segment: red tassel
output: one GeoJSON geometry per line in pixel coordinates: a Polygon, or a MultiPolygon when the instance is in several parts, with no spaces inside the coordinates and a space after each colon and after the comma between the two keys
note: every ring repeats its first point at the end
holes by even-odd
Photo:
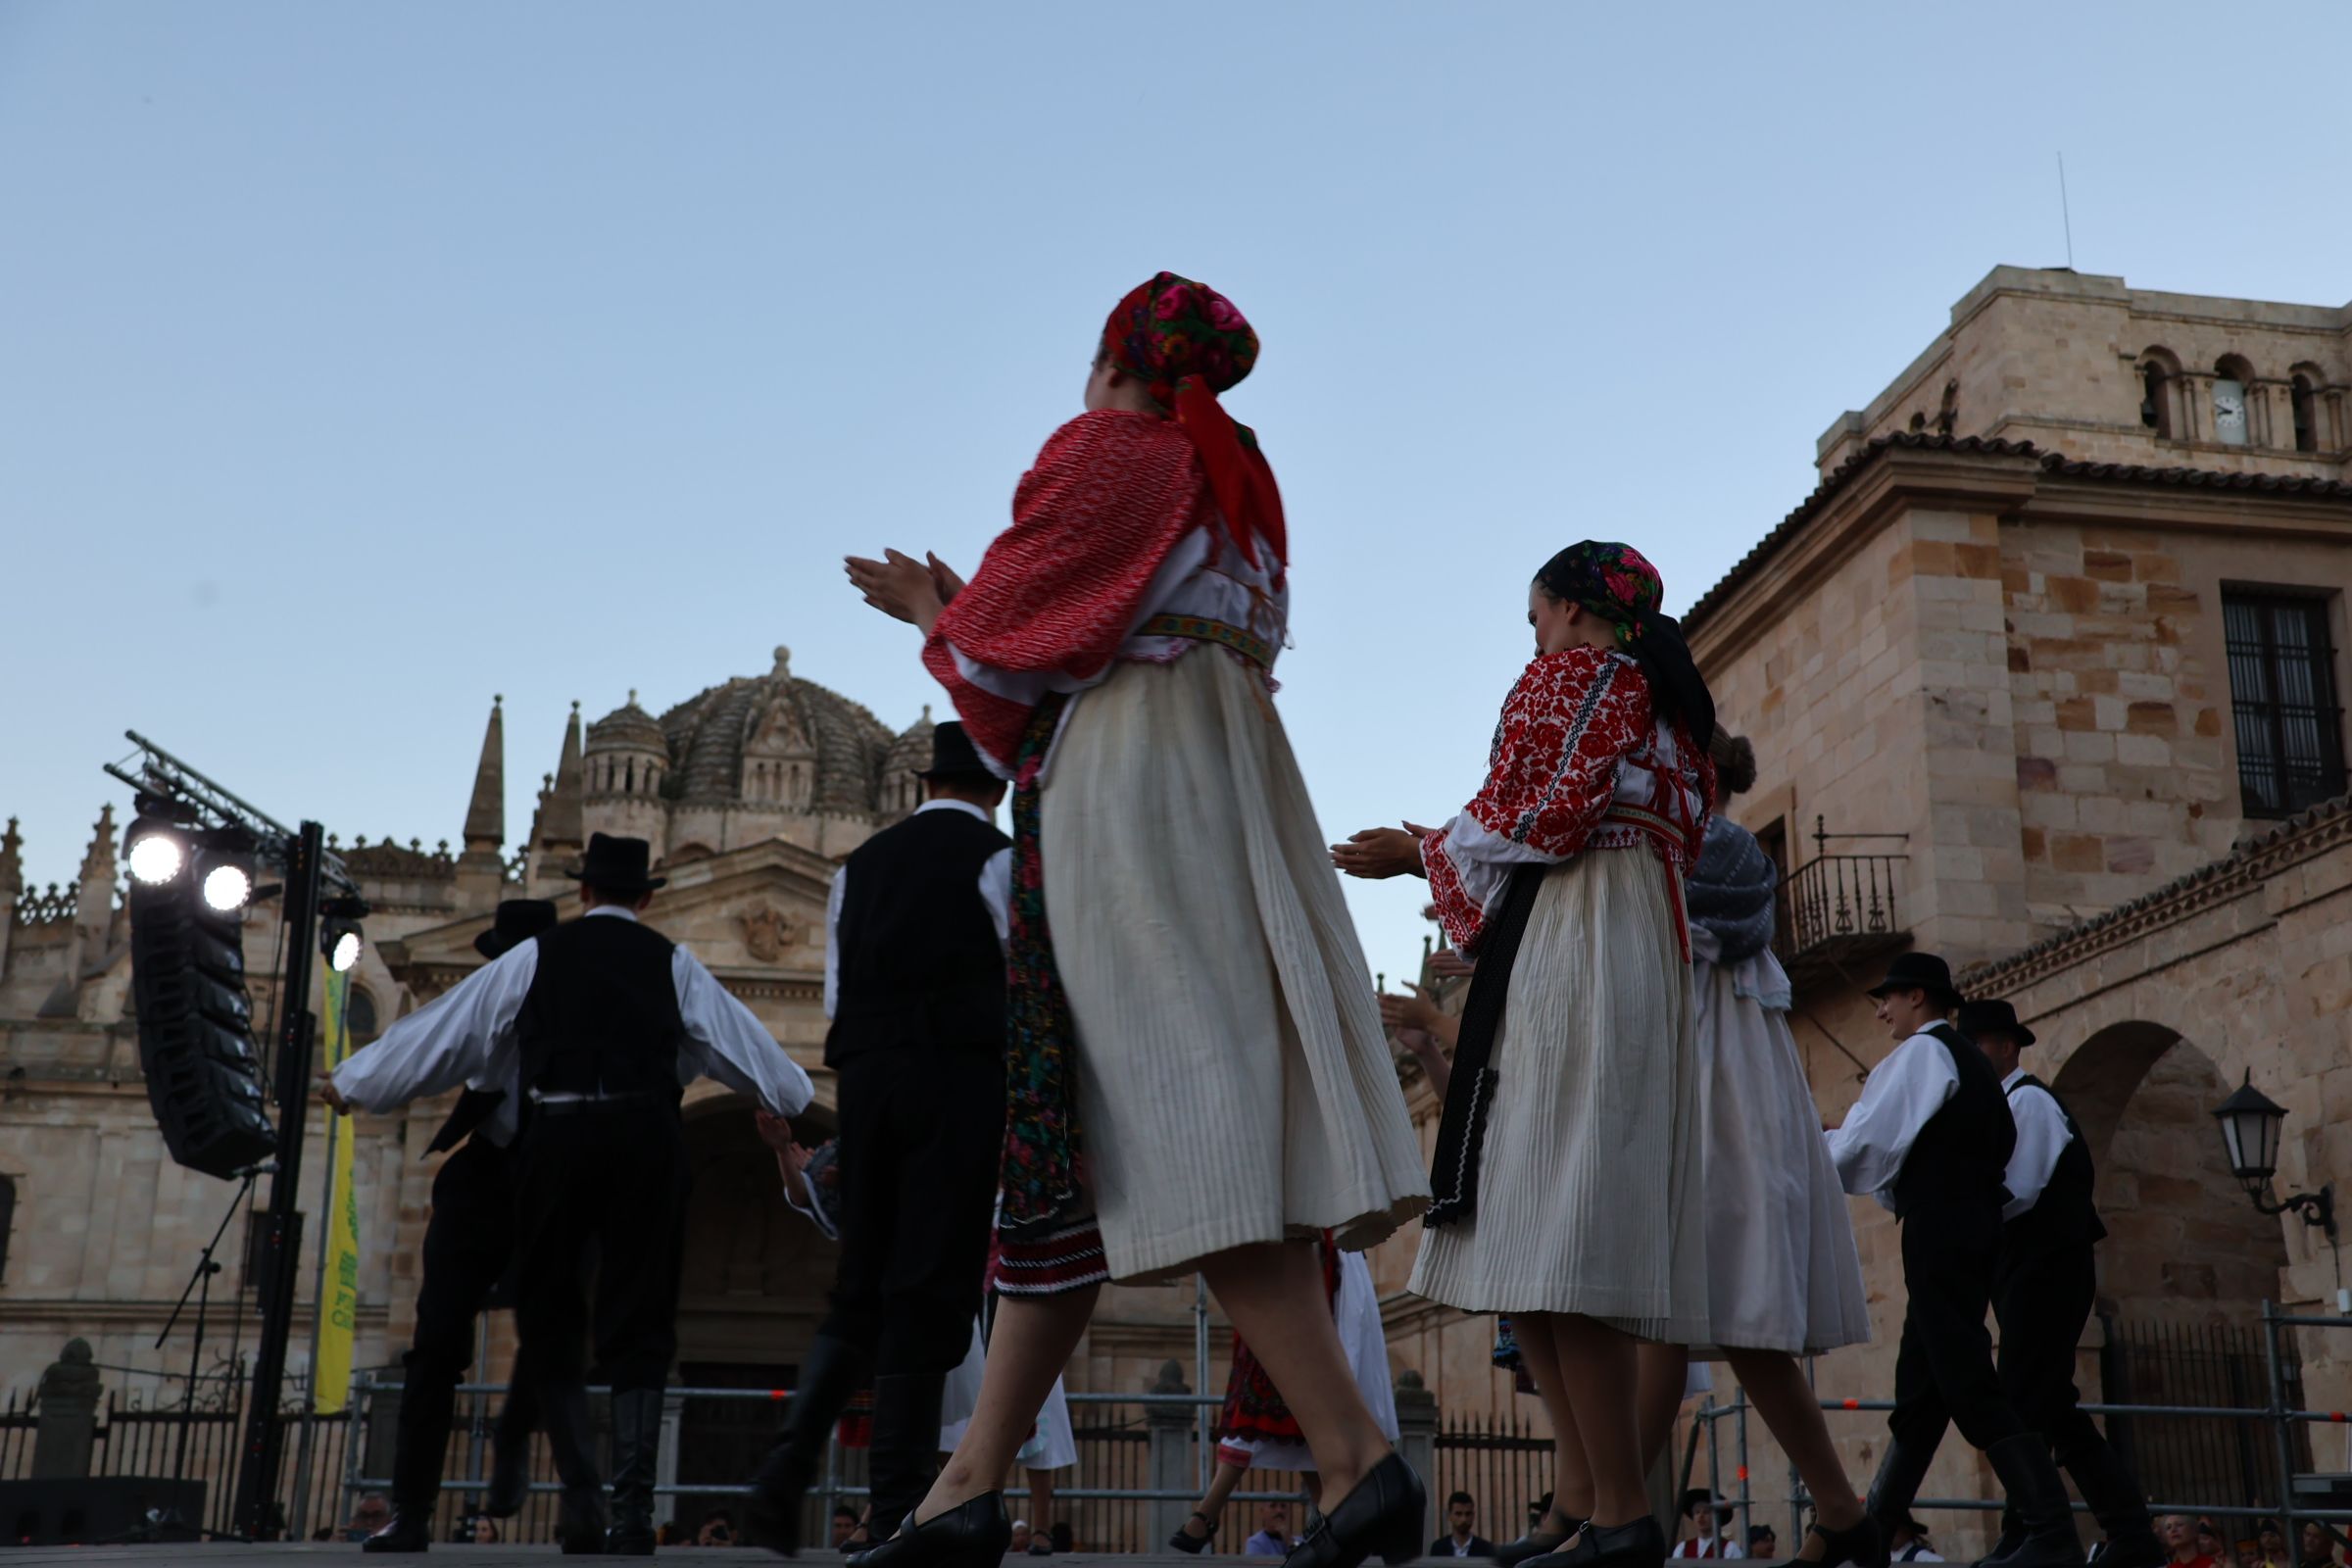
{"type": "Polygon", "coordinates": [[[1259,564],[1253,538],[1262,535],[1274,554],[1277,571],[1287,560],[1287,539],[1281,500],[1271,469],[1262,455],[1244,446],[1236,426],[1206,383],[1196,375],[1179,381],[1174,398],[1175,415],[1200,453],[1211,488],[1239,551],[1251,565],[1259,564]]]}

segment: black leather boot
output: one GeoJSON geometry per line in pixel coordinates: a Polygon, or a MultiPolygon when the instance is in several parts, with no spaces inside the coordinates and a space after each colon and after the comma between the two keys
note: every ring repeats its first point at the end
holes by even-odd
{"type": "Polygon", "coordinates": [[[828,1439],[843,1410],[871,1375],[867,1356],[846,1342],[822,1335],[813,1342],[800,1372],[780,1439],[755,1473],[746,1511],[746,1536],[752,1543],[791,1556],[801,1547],[803,1502],[822,1464],[828,1439]]]}
{"type": "Polygon", "coordinates": [[[2005,1556],[1981,1558],[1976,1568],[2084,1568],[2084,1554],[2077,1535],[2064,1483],[2038,1434],[2021,1432],[1993,1445],[1985,1453],[2025,1533],[2017,1548],[2005,1556]]]}
{"type": "Polygon", "coordinates": [[[1907,1445],[1890,1434],[1879,1470],[1871,1483],[1865,1508],[1878,1523],[1885,1538],[1890,1541],[1908,1514],[1935,1455],[1936,1448],[1907,1445]]]}
{"type": "Polygon", "coordinates": [[[542,1415],[553,1458],[564,1488],[559,1508],[557,1539],[564,1554],[601,1554],[605,1551],[607,1519],[602,1477],[594,1456],[593,1432],[585,1386],[576,1382],[542,1384],[541,1396],[542,1415]]]}
{"type": "Polygon", "coordinates": [[[430,1544],[435,1506],[441,1487],[441,1471],[452,1426],[459,1370],[422,1364],[415,1350],[404,1356],[406,1375],[397,1419],[392,1481],[393,1517],[388,1524],[362,1543],[363,1551],[402,1553],[426,1551],[430,1544]]]}
{"type": "Polygon", "coordinates": [[[612,1524],[607,1532],[606,1552],[610,1555],[653,1556],[656,1544],[653,1511],[664,1396],[662,1390],[631,1389],[612,1395],[613,1451],[612,1524]]]}
{"type": "Polygon", "coordinates": [[[528,1495],[530,1440],[537,1423],[537,1390],[519,1382],[511,1389],[492,1433],[492,1472],[480,1510],[495,1519],[517,1515],[528,1495]]]}
{"type": "Polygon", "coordinates": [[[874,1407],[869,1453],[871,1499],[876,1523],[906,1519],[923,1499],[936,1477],[945,1377],[944,1373],[897,1373],[877,1376],[874,1381],[874,1407]]]}
{"type": "Polygon", "coordinates": [[[1369,1556],[1378,1555],[1393,1568],[1420,1556],[1425,1542],[1422,1534],[1427,1508],[1426,1493],[1417,1474],[1394,1451],[1369,1470],[1364,1477],[1286,1557],[1285,1568],[1355,1568],[1369,1556]]]}
{"type": "Polygon", "coordinates": [[[2085,1441],[2059,1457],[2061,1466],[2070,1475],[2107,1539],[2098,1559],[2103,1568],[2161,1568],[2171,1556],[2150,1526],[2146,1495],[2137,1476],[2104,1438],[2094,1443],[2085,1441]]]}

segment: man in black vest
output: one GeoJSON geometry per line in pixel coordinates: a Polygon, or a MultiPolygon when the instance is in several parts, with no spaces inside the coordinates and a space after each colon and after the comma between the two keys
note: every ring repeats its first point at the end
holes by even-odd
{"type": "Polygon", "coordinates": [[[652,1509],[663,1392],[673,1355],[683,1212],[690,1177],[678,1107],[684,1083],[708,1074],[776,1115],[798,1115],[813,1096],[808,1076],[697,958],[638,921],[663,880],[649,875],[650,845],[596,833],[577,873],[584,914],[520,945],[467,978],[437,1005],[418,1014],[407,1099],[440,1092],[467,1079],[518,1083],[527,1102],[515,1181],[521,1279],[517,1323],[563,1490],[558,1535],[564,1553],[652,1554],[652,1509]],[[609,1540],[584,1381],[583,1346],[592,1318],[584,1281],[595,1259],[595,1357],[612,1384],[613,1520],[609,1540]]]}
{"type": "Polygon", "coordinates": [[[967,1354],[983,1286],[1004,1117],[1004,940],[1009,916],[1010,842],[991,820],[1006,787],[987,770],[959,723],[937,725],[925,805],[853,853],[835,878],[828,917],[826,1007],[832,1021],[824,1059],[838,1076],[841,1258],[830,1312],[803,1364],[783,1436],[756,1475],[747,1531],[754,1541],[791,1555],[800,1547],[801,1509],[835,1419],[870,1374],[875,1398],[870,1449],[873,1521],[885,1537],[928,1491],[938,1450],[944,1380],[967,1354]]]}
{"type": "MultiPolygon", "coordinates": [[[[2007,1168],[2003,1239],[1992,1286],[1992,1306],[2000,1331],[1998,1369],[2007,1397],[2023,1419],[2051,1446],[2107,1536],[2098,1560],[2108,1568],[2160,1568],[2170,1555],[2150,1527],[2145,1493],[2131,1468],[2078,1404],[2076,1350],[2095,1300],[2094,1245],[2106,1235],[2094,1206],[2094,1167],[2079,1127],[2056,1094],[2020,1066],[2021,1052],[2036,1042],[2006,1000],[1963,1004],[1956,1024],[1975,1041],[2001,1079],[2017,1129],[2016,1147],[2007,1168]]],[[[2005,1518],[2005,1538],[2023,1527],[2005,1518]]]]}
{"type": "MultiPolygon", "coordinates": [[[[412,1348],[407,1352],[394,1453],[391,1522],[362,1544],[367,1552],[418,1552],[428,1549],[458,1385],[473,1360],[476,1321],[514,1256],[514,1178],[519,1096],[511,1083],[466,1088],[428,1147],[428,1154],[454,1152],[436,1174],[421,1253],[422,1271],[412,1348]]],[[[322,1097],[337,1107],[406,1100],[395,1079],[412,1066],[411,1040],[421,1037],[421,1010],[395,1022],[383,1036],[346,1061],[321,1089],[322,1097]]],[[[518,1511],[527,1480],[522,1461],[537,1410],[529,1381],[519,1371],[498,1424],[492,1484],[482,1511],[503,1518],[518,1511]]],[[[490,960],[558,924],[557,906],[542,900],[506,900],[498,906],[492,927],[475,937],[475,950],[490,960]]]]}
{"type": "Polygon", "coordinates": [[[1910,1507],[1947,1424],[1956,1423],[1967,1441],[1984,1451],[2023,1526],[2015,1550],[1983,1559],[1980,1568],[2079,1568],[2083,1561],[2063,1484],[2040,1440],[2022,1423],[2004,1396],[1984,1320],[2000,1242],[2005,1171],[2016,1141],[2015,1126],[1992,1065],[1948,1019],[1960,1000],[1944,960],[1930,954],[1900,954],[1872,995],[1897,1048],[1871,1072],[1862,1097],[1829,1143],[1846,1192],[1875,1195],[1898,1216],[1908,1300],[1898,1352],[1888,1445],[1868,1504],[1889,1538],[1910,1507]]]}

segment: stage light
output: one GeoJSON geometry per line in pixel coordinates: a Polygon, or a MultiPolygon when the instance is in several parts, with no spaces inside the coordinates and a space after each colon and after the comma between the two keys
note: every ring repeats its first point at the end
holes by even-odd
{"type": "Polygon", "coordinates": [[[224,912],[240,908],[250,902],[254,890],[251,875],[241,866],[230,863],[216,864],[204,877],[202,885],[203,895],[208,905],[214,909],[224,912]]]}
{"type": "Polygon", "coordinates": [[[127,858],[129,869],[135,879],[150,886],[163,886],[178,876],[186,861],[186,853],[178,837],[169,829],[158,826],[138,833],[129,845],[127,858]]]}
{"type": "Polygon", "coordinates": [[[355,929],[345,929],[337,933],[329,933],[329,945],[327,949],[327,958],[331,968],[338,973],[347,972],[357,964],[364,947],[362,935],[355,929]]]}

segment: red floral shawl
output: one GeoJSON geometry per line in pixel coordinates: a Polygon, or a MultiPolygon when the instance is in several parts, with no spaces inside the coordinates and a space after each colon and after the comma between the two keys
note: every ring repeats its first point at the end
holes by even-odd
{"type": "MultiPolygon", "coordinates": [[[[1181,423],[1145,415],[1102,410],[1082,415],[1053,434],[1015,491],[1012,524],[991,545],[978,570],[939,616],[922,656],[927,669],[946,687],[974,741],[990,759],[1009,769],[1032,707],[993,694],[961,676],[954,654],[1001,669],[1086,684],[1102,674],[1143,614],[1145,593],[1169,554],[1195,527],[1222,524],[1198,449],[1181,423]]],[[[1248,460],[1263,469],[1264,458],[1251,450],[1248,460]]]]}

